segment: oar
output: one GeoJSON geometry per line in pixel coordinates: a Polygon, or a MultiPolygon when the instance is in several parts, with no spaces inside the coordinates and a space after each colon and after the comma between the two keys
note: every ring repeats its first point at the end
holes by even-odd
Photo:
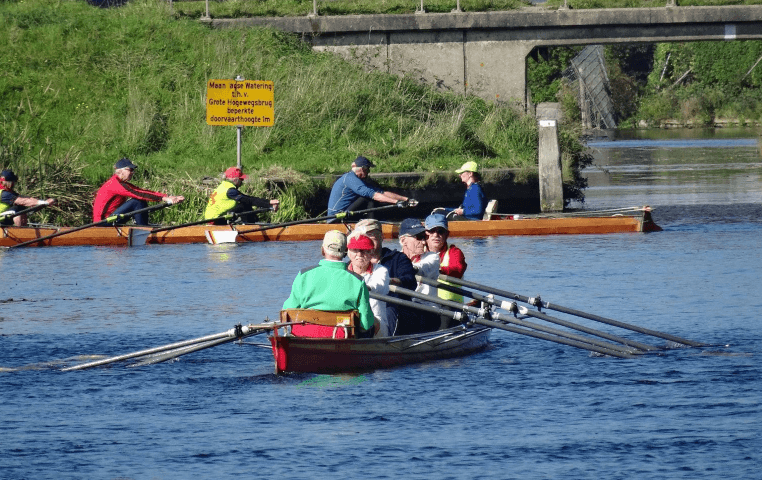
{"type": "MultiPolygon", "coordinates": [[[[480,318],[472,317],[469,321],[491,328],[496,328],[523,335],[529,336],[579,348],[621,358],[634,358],[634,356],[629,354],[603,348],[569,339],[509,325],[480,318]]],[[[394,297],[370,292],[370,297],[378,300],[428,312],[439,313],[449,316],[458,321],[462,321],[463,313],[456,311],[449,311],[394,297]]]]}
{"type": "MultiPolygon", "coordinates": [[[[281,325],[283,324],[265,323],[264,324],[243,326],[239,325],[226,331],[214,334],[143,350],[73,366],[62,369],[63,372],[86,369],[135,358],[199,344],[204,344],[206,348],[267,331],[275,325],[281,325]],[[206,345],[214,341],[216,345],[206,345]]],[[[190,353],[190,351],[179,354],[190,353]]]]}
{"type": "Polygon", "coordinates": [[[468,312],[488,320],[498,320],[504,323],[509,323],[518,325],[529,329],[543,332],[549,334],[589,345],[589,350],[621,357],[637,353],[642,353],[641,351],[629,349],[613,344],[533,323],[521,320],[482,308],[477,308],[457,302],[447,300],[391,285],[389,290],[394,293],[398,293],[421,299],[468,312]],[[605,351],[598,350],[593,346],[605,350],[605,351]]]}
{"type": "Polygon", "coordinates": [[[76,232],[87,228],[99,226],[129,218],[140,213],[154,211],[165,208],[171,205],[170,203],[164,203],[152,206],[123,214],[113,215],[103,220],[71,229],[65,230],[14,245],[7,248],[13,248],[20,247],[36,243],[56,237],[76,232]]]}
{"type": "Polygon", "coordinates": [[[22,211],[7,210],[1,213],[0,214],[0,219],[7,219],[22,215],[29,214],[37,211],[48,206],[47,202],[42,204],[40,204],[21,210],[22,211]]]}
{"type": "Polygon", "coordinates": [[[500,301],[491,296],[486,296],[464,289],[441,283],[435,280],[417,275],[416,279],[420,282],[483,302],[511,312],[540,319],[569,328],[613,341],[645,351],[653,351],[659,349],[653,346],[608,333],[551,316],[540,312],[536,312],[529,310],[525,307],[519,306],[514,302],[500,301]]]}
{"type": "Polygon", "coordinates": [[[262,231],[295,225],[318,222],[333,219],[343,219],[349,216],[354,216],[377,211],[393,208],[403,208],[417,205],[417,201],[416,203],[410,202],[404,202],[404,205],[392,204],[363,210],[342,212],[332,215],[288,222],[264,226],[247,230],[242,230],[238,232],[241,235],[249,233],[262,231]]]}
{"type": "Polygon", "coordinates": [[[523,302],[535,306],[565,313],[634,331],[640,333],[664,339],[677,343],[698,347],[707,345],[706,344],[686,339],[666,333],[640,327],[611,319],[554,304],[548,302],[544,302],[538,297],[529,297],[502,290],[457,278],[444,275],[440,275],[439,280],[491,293],[523,302]]]}
{"type": "Polygon", "coordinates": [[[241,214],[232,212],[215,218],[205,219],[187,223],[162,227],[158,227],[151,230],[130,229],[128,246],[140,246],[145,245],[148,236],[158,233],[186,227],[216,222],[220,220],[225,220],[231,222],[243,215],[255,214],[267,212],[272,210],[273,207],[258,209],[241,214]]]}

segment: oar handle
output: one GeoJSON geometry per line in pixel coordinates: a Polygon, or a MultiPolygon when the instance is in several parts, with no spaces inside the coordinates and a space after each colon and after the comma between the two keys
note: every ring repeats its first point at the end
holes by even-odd
{"type": "Polygon", "coordinates": [[[161,204],[152,206],[126,213],[114,215],[100,221],[74,228],[57,232],[52,234],[10,246],[9,248],[16,248],[40,242],[60,236],[76,232],[87,228],[104,225],[129,218],[140,213],[153,211],[162,209],[174,204],[164,203],[161,204]]]}
{"type": "Polygon", "coordinates": [[[0,213],[0,218],[5,219],[13,218],[19,216],[29,214],[37,211],[48,206],[48,203],[43,203],[18,211],[10,210],[0,213]]]}

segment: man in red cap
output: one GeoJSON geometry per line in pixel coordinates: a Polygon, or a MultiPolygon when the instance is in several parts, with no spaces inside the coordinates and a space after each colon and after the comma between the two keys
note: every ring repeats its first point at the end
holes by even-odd
{"type": "MultiPolygon", "coordinates": [[[[93,222],[99,222],[113,215],[123,214],[146,208],[148,202],[163,202],[171,204],[179,203],[184,200],[184,196],[172,196],[161,193],[139,188],[129,182],[133,176],[137,166],[127,158],[121,158],[114,166],[115,172],[113,176],[100,187],[96,194],[93,210],[93,222]]],[[[133,216],[134,221],[136,225],[148,225],[148,215],[146,211],[133,216]]]]}
{"type": "Polygon", "coordinates": [[[50,198],[43,200],[31,197],[23,197],[13,190],[18,178],[12,170],[7,169],[0,172],[0,225],[5,226],[15,225],[16,226],[23,226],[27,225],[27,219],[26,214],[20,215],[12,218],[2,214],[5,212],[14,212],[22,210],[26,207],[31,207],[44,204],[51,205],[55,203],[54,199],[50,198]],[[23,208],[15,208],[14,205],[17,205],[23,208]]]}
{"type": "Polygon", "coordinates": [[[256,214],[246,214],[256,208],[272,208],[273,211],[277,211],[279,206],[279,199],[269,200],[246,195],[240,192],[239,188],[248,176],[242,173],[241,169],[234,167],[229,167],[224,174],[225,178],[211,195],[205,210],[204,218],[208,220],[216,219],[213,224],[225,224],[227,220],[218,218],[228,213],[237,213],[245,223],[253,223],[256,219],[256,214]]]}

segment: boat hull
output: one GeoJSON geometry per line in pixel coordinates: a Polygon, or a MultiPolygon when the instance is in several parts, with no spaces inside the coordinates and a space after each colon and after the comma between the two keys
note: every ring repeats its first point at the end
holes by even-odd
{"type": "MultiPolygon", "coordinates": [[[[631,215],[504,219],[481,221],[454,221],[449,223],[450,237],[471,237],[576,234],[600,234],[657,231],[662,230],[651,219],[650,210],[631,215]]],[[[151,227],[123,227],[96,227],[84,229],[31,244],[28,246],[128,246],[130,242],[130,230],[149,232],[151,227]]],[[[320,240],[328,230],[348,228],[341,224],[302,224],[238,234],[236,238],[237,243],[272,241],[297,241],[320,240]]],[[[207,232],[224,231],[228,232],[235,228],[241,231],[254,229],[255,225],[223,226],[198,225],[150,234],[146,239],[146,244],[178,244],[207,243],[207,232]]],[[[1,227],[0,232],[0,246],[8,247],[70,229],[72,227],[1,227]]],[[[382,224],[384,237],[389,239],[398,237],[398,224],[382,224]]]]}
{"type": "Polygon", "coordinates": [[[488,346],[490,329],[477,326],[466,328],[460,327],[424,334],[382,338],[364,339],[335,339],[313,338],[274,335],[270,337],[275,364],[275,373],[337,373],[367,371],[448,358],[464,356],[483,350],[488,346]]]}

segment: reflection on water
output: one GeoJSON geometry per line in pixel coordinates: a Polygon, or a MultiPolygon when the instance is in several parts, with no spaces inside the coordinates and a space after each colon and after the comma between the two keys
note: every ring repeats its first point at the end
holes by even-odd
{"type": "MultiPolygon", "coordinates": [[[[762,202],[762,159],[759,133],[753,129],[683,129],[679,130],[655,130],[612,131],[604,138],[595,138],[586,143],[594,160],[593,165],[582,172],[589,182],[585,192],[585,209],[597,209],[648,204],[652,206],[669,205],[753,203],[762,202]]],[[[573,208],[581,207],[572,203],[573,208]]]]}

